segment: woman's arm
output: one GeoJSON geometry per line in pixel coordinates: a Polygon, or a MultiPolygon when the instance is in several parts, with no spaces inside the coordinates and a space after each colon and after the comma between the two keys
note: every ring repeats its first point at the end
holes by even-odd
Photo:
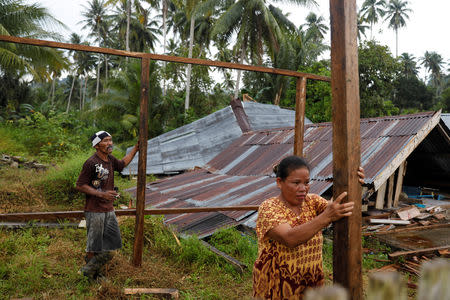
{"type": "Polygon", "coordinates": [[[270,230],[266,233],[266,237],[270,238],[279,242],[288,247],[295,247],[306,242],[314,236],[318,232],[324,228],[330,223],[335,221],[343,217],[351,216],[355,202],[350,202],[341,204],[342,200],[347,196],[347,192],[344,192],[339,195],[335,201],[330,201],[323,212],[312,220],[304,224],[298,226],[292,227],[287,223],[281,224],[270,230]]]}

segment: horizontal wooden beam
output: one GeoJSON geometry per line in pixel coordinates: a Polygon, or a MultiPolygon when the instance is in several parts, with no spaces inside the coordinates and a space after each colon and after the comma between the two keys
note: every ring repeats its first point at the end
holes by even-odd
{"type": "Polygon", "coordinates": [[[208,66],[225,68],[267,73],[286,76],[297,77],[297,78],[304,77],[310,79],[322,81],[332,81],[329,77],[306,73],[289,70],[264,67],[217,61],[193,58],[189,58],[149,53],[135,52],[106,48],[90,46],[86,45],[65,43],[35,39],[24,38],[4,35],[0,35],[0,41],[31,45],[45,47],[57,48],[70,50],[90,52],[112,55],[130,57],[142,59],[143,58],[172,62],[208,66]]]}
{"type": "MultiPolygon", "coordinates": [[[[0,214],[0,221],[19,221],[42,220],[69,219],[84,219],[84,211],[59,211],[57,212],[38,212],[18,213],[0,214]]],[[[144,209],[144,215],[162,215],[171,214],[194,213],[207,212],[230,211],[247,211],[258,210],[258,206],[229,206],[227,207],[203,207],[181,208],[170,208],[148,209],[144,209]]],[[[136,209],[125,209],[123,210],[116,210],[115,212],[117,216],[136,216],[136,209]]]]}
{"type": "Polygon", "coordinates": [[[395,229],[386,231],[374,232],[365,232],[361,235],[366,236],[372,236],[372,235],[376,236],[381,235],[392,234],[402,232],[415,231],[419,231],[433,229],[450,227],[450,223],[445,223],[443,224],[436,224],[425,226],[418,225],[418,226],[402,228],[395,229]]]}
{"type": "Polygon", "coordinates": [[[423,255],[433,253],[442,250],[450,249],[450,245],[446,245],[446,246],[435,247],[431,248],[420,249],[407,251],[399,251],[392,253],[388,254],[389,259],[393,259],[401,257],[407,257],[423,255]]]}

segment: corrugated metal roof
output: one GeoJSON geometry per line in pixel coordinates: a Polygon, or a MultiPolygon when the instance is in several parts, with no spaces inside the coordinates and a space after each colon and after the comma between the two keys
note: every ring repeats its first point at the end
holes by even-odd
{"type": "MultiPolygon", "coordinates": [[[[149,140],[148,142],[147,165],[147,174],[170,174],[203,166],[214,157],[230,145],[233,141],[241,136],[242,132],[231,106],[229,106],[203,118],[149,140]]],[[[261,130],[269,128],[277,128],[289,126],[294,126],[295,118],[295,111],[279,108],[278,106],[253,102],[242,102],[251,130],[261,130]]],[[[138,156],[135,156],[132,162],[122,172],[123,175],[137,174],[138,156]]],[[[304,123],[311,123],[307,118],[304,123]]],[[[131,146],[127,151],[131,151],[131,146]]]]}
{"type": "MultiPolygon", "coordinates": [[[[279,193],[272,170],[273,165],[279,162],[285,156],[293,153],[293,142],[294,128],[288,128],[254,131],[245,133],[222,152],[206,164],[204,168],[147,184],[146,205],[156,207],[228,206],[235,205],[258,205],[264,200],[279,193]]],[[[396,160],[404,161],[411,152],[423,141],[416,138],[423,134],[439,135],[439,131],[434,131],[435,119],[440,117],[439,113],[429,112],[411,115],[365,119],[361,120],[361,164],[365,169],[366,183],[372,184],[382,176],[390,177],[390,174],[385,174],[396,160]],[[410,152],[406,153],[406,147],[410,152]]],[[[331,123],[305,124],[304,153],[311,166],[311,193],[324,194],[332,185],[332,130],[331,123]]],[[[207,235],[224,224],[232,225],[243,224],[254,227],[256,212],[235,211],[199,214],[187,214],[167,217],[167,222],[178,225],[180,230],[195,230],[201,236],[207,235]],[[220,220],[216,225],[210,220],[220,220]]],[[[450,141],[441,135],[440,151],[450,152],[450,147],[444,148],[450,141]]],[[[426,144],[434,142],[425,139],[426,144]]],[[[448,157],[444,165],[450,162],[448,157]]]]}

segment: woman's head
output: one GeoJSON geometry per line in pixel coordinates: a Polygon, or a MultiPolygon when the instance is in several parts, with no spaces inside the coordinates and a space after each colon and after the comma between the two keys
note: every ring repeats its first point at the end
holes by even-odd
{"type": "Polygon", "coordinates": [[[296,156],[290,156],[283,159],[277,167],[277,185],[280,189],[282,199],[286,201],[288,205],[294,206],[298,206],[305,200],[309,190],[310,179],[309,174],[309,166],[305,160],[296,156]]]}
{"type": "Polygon", "coordinates": [[[299,169],[302,168],[306,168],[309,172],[310,170],[309,166],[305,159],[302,158],[294,155],[290,156],[288,156],[283,159],[282,159],[280,163],[274,167],[274,172],[278,178],[282,179],[280,180],[285,180],[293,170],[299,169]]]}

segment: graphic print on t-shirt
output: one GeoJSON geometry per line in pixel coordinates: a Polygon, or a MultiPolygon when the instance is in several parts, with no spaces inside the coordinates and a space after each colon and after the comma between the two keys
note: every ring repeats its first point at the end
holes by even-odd
{"type": "Polygon", "coordinates": [[[101,182],[106,180],[108,179],[109,171],[106,167],[105,169],[102,164],[95,164],[95,173],[96,177],[92,182],[92,184],[94,188],[99,189],[101,185],[101,182]]]}

